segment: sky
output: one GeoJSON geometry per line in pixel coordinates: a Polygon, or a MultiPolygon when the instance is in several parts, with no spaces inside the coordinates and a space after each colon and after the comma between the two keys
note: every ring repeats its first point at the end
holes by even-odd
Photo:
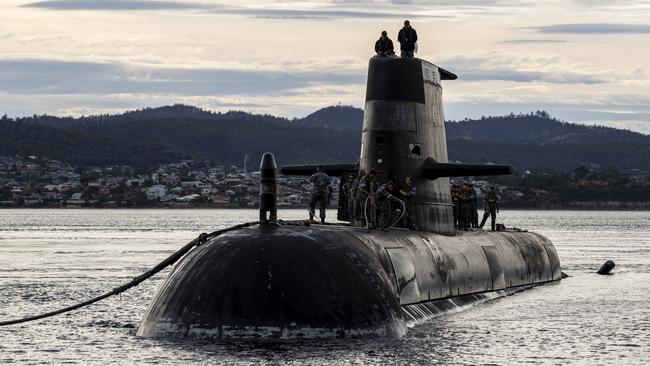
{"type": "Polygon", "coordinates": [[[323,107],[340,103],[363,108],[367,65],[380,32],[385,29],[395,42],[403,20],[408,19],[419,34],[419,56],[459,75],[459,79],[443,83],[446,120],[545,110],[553,116],[571,122],[612,126],[650,134],[650,1],[613,0],[517,1],[501,0],[409,0],[369,1],[363,0],[301,1],[285,0],[269,1],[247,0],[238,2],[187,0],[1,0],[0,5],[0,113],[10,117],[43,114],[79,116],[182,103],[217,111],[239,110],[299,118],[323,107]]]}

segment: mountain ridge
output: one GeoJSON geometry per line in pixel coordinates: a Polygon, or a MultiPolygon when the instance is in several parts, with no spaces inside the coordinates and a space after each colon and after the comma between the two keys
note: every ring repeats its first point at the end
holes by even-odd
{"type": "MultiPolygon", "coordinates": [[[[76,118],[68,117],[38,116],[10,119],[3,117],[0,131],[13,132],[11,144],[0,145],[0,154],[20,153],[34,155],[47,154],[73,163],[94,164],[145,164],[145,155],[152,164],[180,157],[192,157],[224,164],[239,163],[245,154],[255,156],[271,150],[281,164],[352,162],[358,160],[363,113],[362,109],[338,105],[322,108],[303,118],[295,119],[239,111],[213,112],[186,105],[173,105],[125,112],[121,114],[88,116],[76,118]],[[130,156],[120,153],[124,148],[140,156],[130,156]],[[56,143],[57,139],[69,141],[67,147],[56,143]],[[95,152],[86,145],[96,145],[95,152]]],[[[601,126],[588,126],[569,123],[552,118],[545,112],[534,113],[446,122],[449,155],[450,161],[507,163],[515,165],[518,170],[532,169],[572,170],[579,166],[601,167],[614,166],[626,169],[650,170],[650,163],[643,158],[650,152],[650,136],[631,131],[601,126]]]]}

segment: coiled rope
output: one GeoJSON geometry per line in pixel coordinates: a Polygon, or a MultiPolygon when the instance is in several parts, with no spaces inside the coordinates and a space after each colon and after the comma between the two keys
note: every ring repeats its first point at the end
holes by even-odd
{"type": "Polygon", "coordinates": [[[110,297],[121,293],[131,288],[136,286],[176,262],[195,247],[199,246],[204,243],[209,239],[231,231],[260,224],[260,221],[239,224],[234,226],[208,233],[203,233],[158,264],[149,270],[125,284],[116,288],[109,292],[83,302],[64,308],[38,315],[17,319],[5,321],[0,321],[0,326],[4,326],[18,324],[42,319],[54,316],[84,307],[110,297]]]}
{"type": "MultiPolygon", "coordinates": [[[[387,197],[388,200],[393,200],[399,202],[402,206],[402,210],[400,215],[398,219],[396,220],[390,225],[382,229],[388,230],[393,227],[402,220],[406,212],[406,206],[404,201],[390,194],[387,197]]],[[[375,198],[373,193],[366,198],[364,205],[364,217],[366,224],[366,228],[370,230],[370,225],[367,213],[368,203],[371,198],[375,198]]],[[[376,215],[373,211],[373,224],[377,225],[376,224],[376,215]]]]}

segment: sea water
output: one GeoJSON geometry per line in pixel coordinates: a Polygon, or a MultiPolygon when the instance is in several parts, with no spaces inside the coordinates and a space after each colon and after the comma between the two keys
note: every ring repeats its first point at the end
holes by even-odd
{"type": "MultiPolygon", "coordinates": [[[[650,364],[650,212],[503,211],[500,217],[507,226],[531,230],[546,235],[556,246],[564,272],[571,276],[557,283],[541,286],[440,317],[413,327],[401,339],[337,339],[313,341],[231,341],[215,342],[142,339],[135,336],[137,326],[148,304],[169,269],[125,293],[73,312],[35,322],[0,328],[0,364],[213,364],[236,365],[281,364],[285,365],[462,364],[582,364],[591,365],[650,364]],[[616,261],[616,267],[611,276],[598,276],[595,271],[607,258],[616,261]]],[[[96,296],[124,283],[151,267],[201,233],[256,219],[257,210],[147,209],[0,209],[0,320],[18,318],[56,309],[96,296]]],[[[306,210],[279,210],[280,219],[306,218],[306,210]]]]}

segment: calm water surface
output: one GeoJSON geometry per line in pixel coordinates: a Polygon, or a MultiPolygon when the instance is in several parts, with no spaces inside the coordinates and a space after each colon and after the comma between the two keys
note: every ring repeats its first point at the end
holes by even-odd
{"type": "MultiPolygon", "coordinates": [[[[571,276],[559,283],[539,287],[435,319],[413,328],[401,339],[252,342],[175,342],[135,338],[135,329],[149,302],[168,271],[119,296],[71,313],[33,323],[0,328],[0,364],[217,364],[238,365],[261,364],[310,365],[429,364],[650,364],[650,212],[511,211],[502,213],[506,225],[537,231],[549,237],[556,245],[564,271],[571,276]],[[593,273],[607,258],[616,261],[615,276],[599,276],[593,273]]],[[[257,210],[74,210],[30,209],[26,210],[0,210],[0,319],[16,318],[58,308],[98,295],[123,283],[151,267],[200,233],[256,219],[257,210]]],[[[280,217],[288,219],[304,218],[305,210],[281,210],[280,217]]]]}

